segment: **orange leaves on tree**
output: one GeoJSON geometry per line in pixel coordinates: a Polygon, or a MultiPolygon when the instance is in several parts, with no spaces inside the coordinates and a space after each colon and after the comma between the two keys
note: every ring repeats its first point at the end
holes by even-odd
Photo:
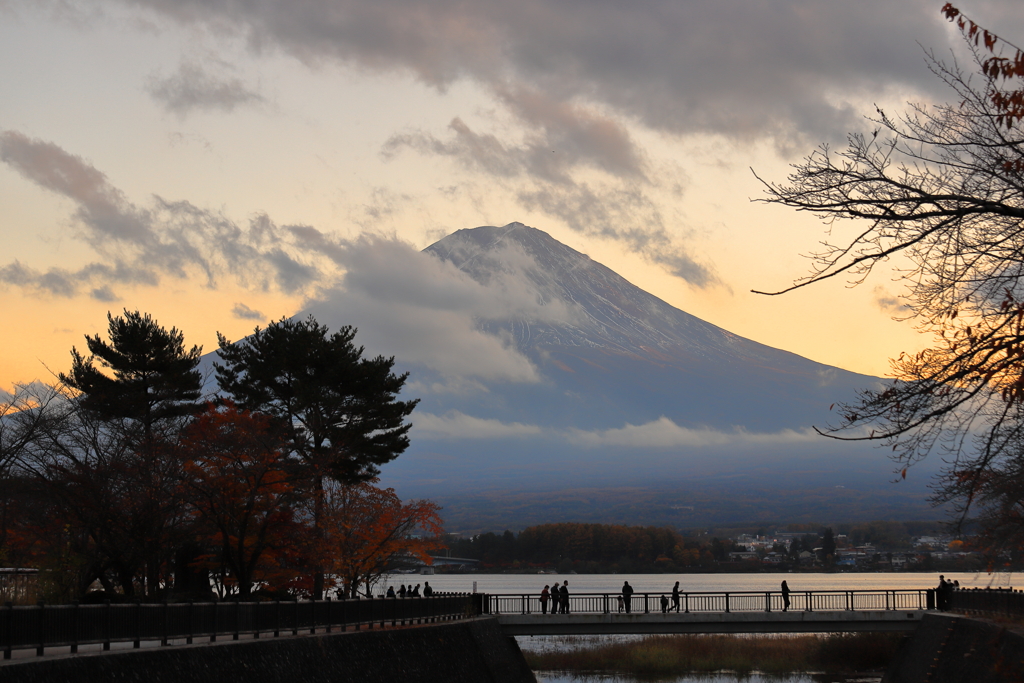
{"type": "MultiPolygon", "coordinates": [[[[993,81],[997,80],[1024,79],[1024,52],[1004,39],[976,24],[950,3],[946,3],[941,10],[948,20],[955,22],[966,39],[977,47],[982,47],[993,55],[981,63],[982,72],[993,81]],[[997,45],[1001,43],[1010,48],[1014,56],[1009,58],[995,53],[997,45]]],[[[1008,91],[993,88],[989,98],[997,111],[996,122],[1008,129],[1024,118],[1024,88],[1008,91]]],[[[1004,161],[1004,168],[1009,171],[1019,173],[1024,169],[1024,163],[1019,159],[1004,161]]]]}
{"type": "Polygon", "coordinates": [[[391,488],[381,489],[370,483],[347,485],[329,481],[325,485],[325,532],[322,550],[326,568],[341,582],[344,595],[355,596],[360,587],[370,588],[397,561],[417,560],[427,564],[432,563],[429,554],[445,547],[440,539],[444,533],[438,506],[430,501],[411,501],[404,504],[391,488]]]}
{"type": "Polygon", "coordinates": [[[242,411],[230,403],[222,408],[208,411],[187,428],[183,440],[185,457],[183,484],[188,491],[187,499],[218,553],[209,556],[212,563],[220,562],[230,570],[230,577],[242,595],[248,595],[255,582],[265,581],[282,569],[277,559],[291,552],[297,533],[301,536],[302,527],[295,522],[291,505],[294,499],[294,487],[289,477],[282,437],[269,416],[242,411]]]}

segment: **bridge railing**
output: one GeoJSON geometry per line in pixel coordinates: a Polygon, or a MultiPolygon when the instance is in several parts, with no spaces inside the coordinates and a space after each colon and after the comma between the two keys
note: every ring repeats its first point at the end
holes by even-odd
{"type": "Polygon", "coordinates": [[[1024,616],[1024,591],[1007,588],[980,588],[976,589],[960,589],[952,591],[949,595],[949,609],[958,612],[982,615],[996,615],[1020,618],[1024,616]]]}
{"type": "Polygon", "coordinates": [[[15,606],[9,602],[0,609],[0,645],[7,660],[15,649],[34,649],[42,657],[46,648],[70,646],[72,654],[83,644],[102,644],[104,650],[109,650],[112,642],[130,642],[138,649],[143,641],[158,641],[164,646],[181,639],[190,645],[196,637],[216,641],[220,636],[237,640],[243,634],[258,638],[262,635],[273,635],[343,631],[349,627],[401,625],[465,618],[480,613],[482,596],[469,594],[435,594],[431,597],[300,601],[147,604],[55,605],[15,606]]]}
{"type": "MultiPolygon", "coordinates": [[[[902,590],[791,591],[789,611],[849,611],[920,610],[933,608],[932,589],[902,590]]],[[[679,613],[738,612],[771,612],[784,610],[784,600],[782,594],[776,591],[740,591],[736,592],[680,592],[679,613]]],[[[569,595],[569,614],[661,613],[661,596],[669,598],[668,611],[676,612],[669,593],[634,593],[628,606],[616,593],[581,593],[569,595]]],[[[552,614],[555,605],[552,600],[542,603],[538,594],[491,594],[484,597],[484,611],[489,614],[552,614]]]]}

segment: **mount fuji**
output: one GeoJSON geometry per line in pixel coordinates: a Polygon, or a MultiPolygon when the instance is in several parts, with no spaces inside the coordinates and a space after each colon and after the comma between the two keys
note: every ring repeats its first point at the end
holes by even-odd
{"type": "Polygon", "coordinates": [[[365,264],[348,274],[345,290],[310,306],[308,312],[332,328],[353,323],[369,352],[396,355],[396,368],[411,373],[403,398],[418,397],[410,450],[384,468],[381,481],[405,497],[430,497],[442,503],[451,531],[520,528],[533,523],[570,520],[695,526],[751,522],[937,518],[921,481],[892,485],[892,466],[883,453],[861,443],[838,442],[816,435],[811,427],[828,424],[831,404],[853,399],[855,392],[884,381],[832,367],[735,335],[672,306],[540,230],[514,223],[457,231],[399,263],[391,254],[388,285],[365,264]],[[495,350],[495,361],[481,361],[481,348],[495,350]],[[379,293],[397,280],[406,282],[387,295],[379,293]],[[390,312],[400,298],[401,315],[390,312]]]}

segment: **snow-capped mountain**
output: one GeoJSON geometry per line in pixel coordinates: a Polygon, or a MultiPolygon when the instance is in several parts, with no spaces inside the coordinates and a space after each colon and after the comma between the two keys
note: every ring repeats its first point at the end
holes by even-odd
{"type": "Polygon", "coordinates": [[[534,394],[532,399],[518,406],[506,402],[504,419],[534,419],[576,427],[622,426],[610,420],[647,421],[667,416],[683,426],[771,430],[803,428],[827,422],[829,406],[878,380],[828,366],[740,337],[678,309],[635,286],[611,270],[536,229],[517,223],[501,227],[483,227],[455,232],[424,250],[451,263],[483,285],[499,279],[529,284],[529,291],[543,304],[561,312],[543,321],[520,315],[478,321],[481,329],[509,340],[541,369],[547,382],[542,386],[505,388],[534,394]]]}
{"type": "Polygon", "coordinates": [[[927,503],[926,475],[892,486],[893,464],[870,444],[837,442],[817,435],[811,427],[829,423],[831,406],[882,380],[835,368],[740,337],[671,306],[540,230],[517,224],[457,231],[419,253],[393,241],[363,241],[353,245],[345,281],[307,311],[331,328],[354,324],[368,353],[396,356],[396,369],[410,373],[403,397],[422,399],[414,413],[410,449],[382,470],[382,481],[404,497],[431,497],[442,504],[451,530],[498,530],[547,521],[601,521],[688,526],[760,520],[829,522],[892,518],[935,518],[927,503]]]}

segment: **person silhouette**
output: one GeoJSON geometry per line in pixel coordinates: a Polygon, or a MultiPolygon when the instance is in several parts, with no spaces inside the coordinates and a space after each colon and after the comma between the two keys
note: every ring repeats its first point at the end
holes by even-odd
{"type": "Polygon", "coordinates": [[[634,591],[634,590],[627,581],[625,581],[622,588],[621,593],[625,607],[626,614],[631,612],[631,597],[634,591]]]}
{"type": "Polygon", "coordinates": [[[790,605],[790,589],[787,583],[784,579],[781,584],[781,591],[784,605],[783,612],[787,612],[790,605]]]}

